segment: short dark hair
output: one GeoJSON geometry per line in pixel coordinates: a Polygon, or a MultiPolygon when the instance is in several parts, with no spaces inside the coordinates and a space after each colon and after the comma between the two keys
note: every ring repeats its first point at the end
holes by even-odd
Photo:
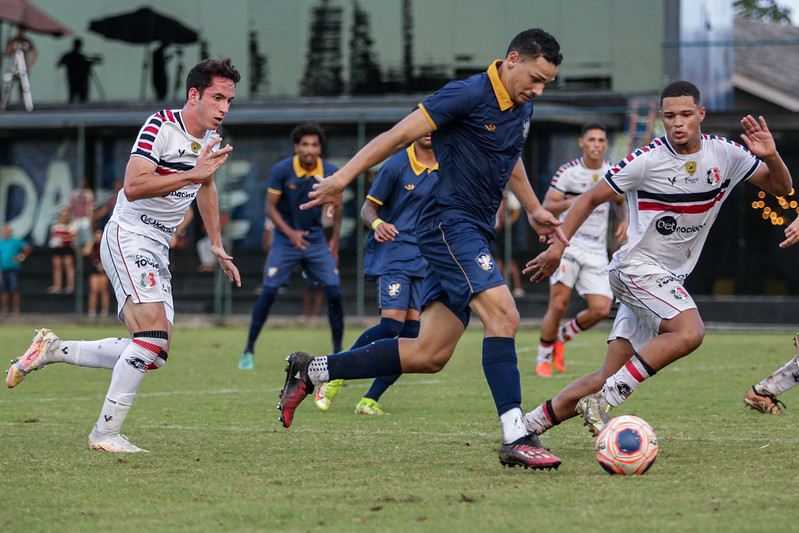
{"type": "Polygon", "coordinates": [[[668,84],[663,90],[661,94],[660,103],[662,105],[664,99],[668,97],[675,97],[688,96],[692,97],[695,103],[699,105],[701,101],[700,91],[695,85],[687,81],[679,80],[668,84]]]}
{"type": "Polygon", "coordinates": [[[563,57],[560,51],[560,45],[554,36],[539,28],[534,28],[523,31],[514,37],[510,44],[506,53],[506,57],[510,52],[515,51],[521,55],[531,59],[542,57],[557,66],[562,62],[563,57]]]}
{"type": "Polygon", "coordinates": [[[325,144],[325,135],[320,125],[314,122],[308,122],[297,125],[290,134],[294,144],[298,144],[304,135],[316,135],[321,146],[325,144]]]}
{"type": "Polygon", "coordinates": [[[597,129],[602,130],[607,135],[607,128],[604,123],[599,122],[595,121],[593,122],[587,122],[582,126],[580,136],[582,137],[586,132],[590,130],[597,129]]]}
{"type": "Polygon", "coordinates": [[[191,88],[197,89],[202,97],[204,90],[212,84],[212,78],[216,76],[231,80],[234,84],[240,82],[240,75],[235,66],[233,66],[230,58],[226,58],[221,60],[208,58],[202,61],[196,65],[188,72],[186,80],[186,91],[187,97],[191,88]]]}

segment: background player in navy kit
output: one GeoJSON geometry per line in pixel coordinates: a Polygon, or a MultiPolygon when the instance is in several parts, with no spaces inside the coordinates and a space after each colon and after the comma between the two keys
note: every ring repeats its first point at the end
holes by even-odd
{"type": "MultiPolygon", "coordinates": [[[[367,278],[377,281],[378,303],[381,315],[380,323],[364,332],[350,349],[359,348],[379,339],[399,337],[413,338],[418,336],[423,282],[427,263],[420,255],[416,237],[416,225],[421,208],[433,192],[438,178],[438,166],[432,148],[431,138],[429,134],[417,140],[406,150],[395,155],[383,165],[370,189],[361,209],[361,218],[372,230],[368,236],[365,253],[364,273],[367,278]]],[[[359,401],[355,411],[359,414],[384,414],[378,402],[382,394],[400,377],[395,375],[376,378],[366,395],[359,401]]],[[[327,410],[340,389],[343,380],[334,380],[319,386],[315,392],[315,404],[323,411],[327,410]]]]}
{"type": "MultiPolygon", "coordinates": [[[[597,209],[571,240],[571,246],[564,256],[559,268],[550,279],[550,296],[547,310],[542,321],[536,371],[537,376],[552,376],[552,367],[561,372],[565,371],[564,345],[580,332],[594,326],[609,315],[612,301],[612,293],[607,276],[608,256],[607,239],[610,204],[605,204],[597,209]],[[567,310],[573,288],[587,301],[587,308],[581,311],[567,323],[560,327],[560,323],[567,310]]],[[[582,157],[571,161],[559,167],[545,196],[543,204],[546,209],[563,219],[568,209],[577,197],[598,182],[612,166],[603,156],[608,145],[607,130],[603,124],[591,121],[582,127],[579,145],[583,153],[582,157]]],[[[622,238],[626,232],[627,222],[623,196],[619,195],[613,200],[617,221],[615,233],[617,239],[622,238]]]]}
{"type": "Polygon", "coordinates": [[[486,327],[483,348],[483,368],[499,417],[503,435],[499,456],[501,464],[548,469],[559,466],[560,460],[543,448],[538,438],[529,434],[522,421],[520,378],[516,361],[515,336],[520,318],[515,302],[490,253],[494,220],[505,188],[508,184],[527,212],[529,222],[543,237],[557,233],[558,220],[541,206],[531,188],[520,157],[530,124],[534,100],[554,78],[562,58],[558,42],[544,30],[532,29],[518,34],[511,42],[504,60],[497,60],[482,74],[450,83],[420,104],[419,108],[365,146],[339,172],[319,183],[306,208],[339,199],[342,189],[358,175],[432,130],[432,146],[439,164],[439,181],[434,193],[422,209],[417,230],[418,246],[428,263],[419,336],[414,339],[386,339],[340,354],[314,358],[303,352],[295,352],[288,357],[287,377],[279,407],[283,424],[289,427],[300,402],[319,384],[338,378],[354,379],[410,373],[430,373],[440,371],[449,360],[474,311],[486,327]]]}
{"type": "Polygon", "coordinates": [[[219,224],[218,198],[214,180],[214,173],[227,159],[232,147],[217,148],[222,140],[217,130],[229,110],[240,75],[229,60],[206,59],[192,68],[186,78],[187,101],[181,110],[164,110],[150,116],[139,132],[126,168],[124,186],[119,192],[113,214],[104,231],[100,259],[115,291],[119,319],[129,328],[132,338],[112,338],[95,341],[62,341],[50,329],[40,328],[25,354],[8,369],[8,388],[16,386],[32,371],[58,361],[81,366],[113,369],[111,381],[99,418],[88,438],[91,449],[113,452],[146,452],[128,441],[120,431],[145,372],[159,367],[166,361],[174,316],[169,265],[169,244],[174,232],[195,199],[212,244],[211,249],[228,278],[240,286],[239,272],[223,248],[219,224]]]}
{"type": "MultiPolygon", "coordinates": [[[[723,202],[732,188],[745,180],[775,195],[787,195],[791,189],[791,175],[780,157],[763,116],[756,120],[749,114],[740,121],[745,132],[742,136],[748,150],[729,140],[701,133],[700,126],[707,112],[701,104],[699,90],[689,82],[676,80],[662,90],[660,117],[667,134],[628,156],[606,174],[604,179],[576,200],[563,222],[563,232],[573,235],[594,208],[625,192],[631,225],[627,232],[628,242],[614,254],[610,265],[609,280],[620,305],[609,337],[606,358],[600,369],[569,384],[556,396],[525,416],[526,427],[533,433],[541,433],[578,412],[595,436],[609,420],[612,408],[621,404],[646,380],[668,365],[696,350],[704,339],[704,326],[695,303],[683,284],[698,260],[706,238],[723,202]]],[[[555,270],[564,248],[554,242],[548,250],[529,262],[524,272],[533,274],[532,281],[541,281],[555,270]]]]}
{"type": "Polygon", "coordinates": [[[252,369],[255,342],[268,317],[270,309],[276,298],[279,287],[288,283],[294,266],[300,262],[310,281],[321,283],[328,303],[328,317],[332,333],[333,352],[340,352],[343,333],[343,311],[338,270],[334,256],[338,249],[338,239],[341,217],[341,209],[335,209],[333,232],[328,242],[322,226],[322,207],[305,210],[300,210],[300,205],[309,200],[308,194],[316,182],[315,176],[321,178],[333,174],[338,168],[320,157],[325,139],[324,133],[319,125],[314,123],[306,123],[296,126],[290,135],[294,144],[295,155],[276,164],[273,168],[269,180],[265,212],[275,225],[272,245],[267,258],[262,292],[253,309],[247,342],[239,364],[239,369],[252,369]]]}

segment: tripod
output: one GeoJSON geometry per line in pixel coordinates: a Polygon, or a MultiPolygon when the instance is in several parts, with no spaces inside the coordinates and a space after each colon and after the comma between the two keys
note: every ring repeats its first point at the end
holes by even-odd
{"type": "Polygon", "coordinates": [[[25,108],[29,112],[33,110],[33,104],[26,64],[23,50],[19,47],[17,47],[12,58],[7,72],[3,74],[3,82],[2,95],[0,98],[0,111],[5,110],[9,100],[13,84],[15,78],[19,78],[25,108]]]}

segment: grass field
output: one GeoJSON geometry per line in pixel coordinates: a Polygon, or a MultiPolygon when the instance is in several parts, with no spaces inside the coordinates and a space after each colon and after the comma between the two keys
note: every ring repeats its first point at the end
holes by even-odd
{"type": "MultiPolygon", "coordinates": [[[[120,455],[88,451],[85,438],[97,418],[111,373],[59,364],[32,374],[17,388],[0,392],[0,531],[516,531],[790,531],[797,527],[799,437],[796,416],[766,416],[745,409],[740,398],[746,389],[786,362],[792,355],[791,333],[709,333],[700,351],[666,369],[639,389],[615,414],[637,414],[651,423],[660,438],[660,456],[645,477],[607,476],[593,458],[593,440],[577,418],[547,432],[543,440],[564,462],[558,471],[540,472],[501,468],[496,455],[501,433],[480,363],[481,329],[468,330],[450,364],[439,375],[406,375],[382,398],[387,417],[354,416],[353,408],[369,382],[349,382],[328,412],[319,412],[310,400],[302,403],[288,431],[277,420],[278,393],[284,381],[283,357],[297,347],[319,355],[329,348],[328,329],[267,329],[258,341],[255,371],[238,371],[237,364],[246,331],[240,328],[214,329],[175,329],[168,365],[145,379],[123,430],[136,443],[152,453],[120,455]]],[[[566,383],[595,368],[603,356],[606,331],[583,333],[567,347],[567,372],[547,379],[533,377],[537,331],[522,331],[517,342],[526,410],[553,396],[566,383]]],[[[33,327],[0,326],[5,359],[20,354],[29,344],[33,327]]],[[[121,327],[54,327],[62,338],[99,338],[126,334],[121,327]]],[[[799,409],[799,389],[787,392],[783,400],[799,409]]],[[[359,331],[347,330],[345,342],[353,342],[359,331]]]]}

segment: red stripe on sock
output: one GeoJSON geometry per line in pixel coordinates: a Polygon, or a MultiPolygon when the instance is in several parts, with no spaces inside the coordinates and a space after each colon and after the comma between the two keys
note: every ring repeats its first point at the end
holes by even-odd
{"type": "Polygon", "coordinates": [[[643,377],[635,366],[632,361],[628,361],[625,366],[625,367],[630,373],[634,379],[636,379],[639,383],[643,382],[645,378],[643,377]]]}
{"type": "Polygon", "coordinates": [[[134,339],[133,342],[134,343],[156,354],[156,355],[160,354],[162,349],[160,346],[150,343],[143,341],[140,339],[134,339]]]}
{"type": "Polygon", "coordinates": [[[542,405],[542,409],[549,422],[554,425],[554,421],[552,417],[548,411],[546,403],[545,403],[543,404],[542,405]]]}

